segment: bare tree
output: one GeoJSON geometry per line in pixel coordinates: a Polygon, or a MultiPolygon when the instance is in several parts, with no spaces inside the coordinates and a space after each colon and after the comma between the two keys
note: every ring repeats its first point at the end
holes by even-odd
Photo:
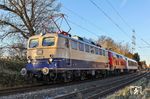
{"type": "Polygon", "coordinates": [[[128,57],[132,58],[133,55],[130,53],[130,47],[128,43],[124,45],[123,46],[122,42],[115,42],[112,38],[105,36],[100,36],[98,40],[98,42],[101,46],[105,48],[110,49],[120,54],[122,54],[128,57]]]}
{"type": "Polygon", "coordinates": [[[109,49],[115,50],[116,49],[116,45],[115,41],[111,38],[106,36],[100,36],[98,40],[98,43],[103,47],[109,49]]]}
{"type": "Polygon", "coordinates": [[[0,46],[0,57],[4,57],[2,56],[8,57],[8,56],[13,59],[17,58],[20,59],[25,59],[26,57],[26,47],[24,43],[20,43],[18,40],[18,43],[14,43],[14,42],[11,44],[6,44],[2,46],[0,46]]]}
{"type": "Polygon", "coordinates": [[[0,59],[2,57],[4,52],[2,48],[0,46],[0,59]]]}
{"type": "Polygon", "coordinates": [[[43,23],[48,21],[49,20],[48,17],[49,16],[55,13],[59,10],[60,6],[60,3],[57,3],[56,0],[0,0],[0,29],[1,27],[0,32],[1,39],[5,39],[4,38],[9,36],[20,35],[25,38],[27,39],[31,36],[37,34],[35,33],[39,33],[42,29],[43,23]]]}

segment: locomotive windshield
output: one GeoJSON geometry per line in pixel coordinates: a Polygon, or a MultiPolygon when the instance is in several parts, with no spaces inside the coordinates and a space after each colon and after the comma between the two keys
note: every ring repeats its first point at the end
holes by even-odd
{"type": "Polygon", "coordinates": [[[47,37],[43,38],[43,40],[42,45],[45,46],[54,46],[55,39],[53,38],[55,37],[47,37]]]}
{"type": "Polygon", "coordinates": [[[29,44],[29,48],[34,48],[38,46],[39,44],[39,43],[38,39],[31,39],[29,44]]]}

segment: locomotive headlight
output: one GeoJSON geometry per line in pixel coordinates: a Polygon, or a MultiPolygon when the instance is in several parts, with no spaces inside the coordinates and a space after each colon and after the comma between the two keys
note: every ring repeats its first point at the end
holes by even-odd
{"type": "Polygon", "coordinates": [[[43,74],[46,75],[49,73],[49,69],[46,67],[45,66],[42,70],[43,74]]]}
{"type": "Polygon", "coordinates": [[[28,56],[28,61],[27,59],[28,63],[31,63],[31,56],[28,56]]]}
{"type": "Polygon", "coordinates": [[[50,54],[50,57],[48,61],[50,64],[53,60],[53,56],[54,55],[50,54]]]}
{"type": "Polygon", "coordinates": [[[22,68],[20,72],[22,76],[24,76],[28,73],[27,72],[26,68],[22,68]]]}
{"type": "Polygon", "coordinates": [[[51,57],[49,60],[50,64],[53,60],[51,57]]]}
{"type": "Polygon", "coordinates": [[[31,63],[31,61],[32,60],[28,59],[28,63],[31,63]]]}
{"type": "Polygon", "coordinates": [[[34,64],[36,64],[37,60],[36,62],[36,59],[33,59],[32,62],[34,64]]]}

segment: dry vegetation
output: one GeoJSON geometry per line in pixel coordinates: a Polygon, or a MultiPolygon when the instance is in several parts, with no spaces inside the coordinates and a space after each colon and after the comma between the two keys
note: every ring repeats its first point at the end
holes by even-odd
{"type": "Polygon", "coordinates": [[[117,92],[112,95],[109,96],[105,99],[150,99],[150,81],[149,77],[145,77],[143,78],[138,81],[134,83],[129,86],[128,86],[125,88],[117,92]],[[132,89],[130,87],[132,86],[139,86],[140,87],[141,85],[142,88],[141,93],[135,94],[131,94],[130,90],[132,89]]]}
{"type": "Polygon", "coordinates": [[[0,88],[9,87],[20,85],[24,83],[24,79],[23,78],[20,74],[21,67],[22,68],[25,64],[25,62],[21,60],[8,59],[4,59],[0,58],[0,88]]]}

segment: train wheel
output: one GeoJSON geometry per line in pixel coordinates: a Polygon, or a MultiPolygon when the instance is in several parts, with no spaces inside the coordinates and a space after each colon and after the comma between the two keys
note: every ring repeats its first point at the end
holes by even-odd
{"type": "Polygon", "coordinates": [[[43,75],[42,79],[43,78],[42,80],[44,85],[45,84],[50,84],[50,80],[51,81],[48,75],[43,75]]]}
{"type": "Polygon", "coordinates": [[[57,73],[53,73],[53,72],[49,74],[50,80],[55,81],[56,81],[57,77],[57,73]]]}
{"type": "Polygon", "coordinates": [[[101,78],[103,77],[101,71],[96,71],[95,76],[96,79],[101,78]]]}
{"type": "Polygon", "coordinates": [[[80,78],[80,80],[85,80],[86,78],[86,73],[84,72],[82,72],[80,78]]]}
{"type": "Polygon", "coordinates": [[[68,82],[72,81],[73,77],[73,76],[72,72],[66,72],[63,74],[64,82],[68,82]]]}
{"type": "Polygon", "coordinates": [[[29,73],[28,72],[26,77],[25,75],[25,82],[26,80],[28,84],[29,82],[29,84],[34,82],[35,81],[35,77],[34,79],[33,74],[29,73]]]}

